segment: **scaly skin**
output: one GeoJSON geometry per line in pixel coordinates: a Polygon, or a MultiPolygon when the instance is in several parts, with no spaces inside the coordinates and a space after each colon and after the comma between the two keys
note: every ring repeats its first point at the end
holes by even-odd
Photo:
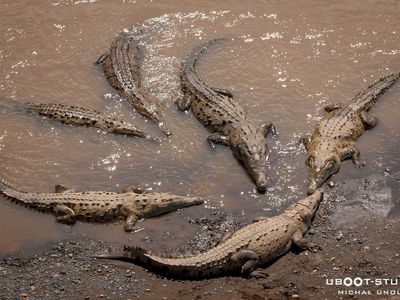
{"type": "Polygon", "coordinates": [[[294,245],[303,249],[311,247],[303,237],[309,227],[323,197],[322,189],[318,189],[314,194],[291,205],[280,215],[270,218],[262,218],[238,230],[215,247],[203,253],[194,255],[170,256],[157,255],[137,247],[125,247],[123,256],[96,256],[97,258],[114,259],[134,262],[159,273],[163,273],[169,276],[198,279],[208,277],[214,277],[224,275],[233,275],[239,273],[243,276],[257,276],[262,272],[254,269],[263,266],[288,252],[294,245]]]}
{"type": "Polygon", "coordinates": [[[274,134],[275,129],[272,123],[266,123],[258,125],[248,119],[244,109],[234,100],[231,92],[224,90],[211,87],[204,83],[197,75],[195,68],[200,56],[211,47],[225,40],[221,39],[216,39],[208,42],[193,49],[183,65],[181,76],[181,80],[184,97],[178,101],[178,109],[185,110],[191,108],[194,114],[201,123],[213,132],[208,138],[208,142],[229,146],[236,158],[241,161],[260,192],[265,192],[267,187],[267,174],[266,165],[269,155],[269,150],[266,141],[266,136],[271,129],[274,134]]]}
{"type": "Polygon", "coordinates": [[[0,184],[0,194],[6,196],[12,200],[12,201],[27,207],[54,214],[56,217],[57,221],[69,224],[73,224],[77,220],[88,222],[92,222],[105,223],[117,220],[125,220],[124,231],[133,231],[136,223],[139,218],[148,218],[158,216],[182,208],[203,203],[203,199],[196,197],[188,197],[175,195],[168,193],[148,193],[132,187],[125,189],[123,193],[94,191],[80,192],[76,192],[58,185],[55,193],[31,193],[20,191],[11,187],[11,186],[3,181],[0,184]]]}
{"type": "Polygon", "coordinates": [[[111,46],[110,51],[100,56],[95,64],[102,64],[106,78],[112,87],[115,88],[121,97],[130,101],[134,107],[139,113],[148,118],[153,122],[158,124],[158,125],[165,135],[171,135],[170,130],[165,125],[161,115],[158,110],[156,102],[146,91],[141,84],[140,67],[143,55],[137,41],[126,34],[122,33],[114,40],[111,46]]]}
{"type": "Polygon", "coordinates": [[[23,103],[18,105],[38,114],[61,122],[61,123],[68,124],[98,128],[110,133],[141,137],[159,142],[159,140],[152,137],[133,125],[122,120],[107,116],[102,115],[100,112],[81,107],[58,104],[33,103],[29,102],[30,103],[23,103]]]}
{"type": "Polygon", "coordinates": [[[400,76],[400,73],[395,73],[381,78],[366,89],[347,102],[342,104],[332,104],[325,107],[327,113],[317,125],[312,135],[301,139],[306,148],[308,155],[306,162],[309,172],[309,181],[307,194],[311,194],[327,180],[332,175],[339,171],[341,161],[351,158],[356,167],[360,168],[364,165],[360,162],[360,152],[356,146],[356,140],[363,134],[365,130],[375,127],[377,123],[376,117],[367,114],[367,112],[384,92],[395,83],[400,76]]]}

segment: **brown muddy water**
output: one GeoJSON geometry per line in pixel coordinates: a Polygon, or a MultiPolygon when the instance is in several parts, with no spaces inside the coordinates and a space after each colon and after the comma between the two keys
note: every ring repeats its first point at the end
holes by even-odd
{"type": "MultiPolygon", "coordinates": [[[[321,109],[326,103],[348,99],[381,76],[391,71],[400,71],[400,5],[398,1],[237,1],[219,2],[215,1],[55,0],[42,1],[4,0],[0,2],[0,98],[21,101],[52,102],[79,105],[131,119],[137,125],[159,135],[157,128],[134,112],[129,104],[119,99],[104,78],[101,68],[93,64],[99,55],[106,51],[114,37],[122,30],[135,30],[141,24],[144,28],[141,39],[147,50],[143,69],[145,84],[160,103],[173,136],[159,145],[136,138],[108,135],[92,129],[65,126],[25,114],[8,107],[0,107],[0,177],[28,191],[49,192],[59,183],[81,190],[119,190],[131,184],[154,190],[207,197],[208,201],[203,207],[194,207],[159,218],[146,220],[138,225],[144,229],[134,234],[125,233],[120,225],[98,225],[82,223],[72,226],[59,225],[53,217],[17,206],[1,198],[0,205],[0,255],[70,237],[84,236],[113,241],[142,243],[147,238],[164,247],[174,247],[198,228],[187,220],[205,215],[209,210],[220,209],[234,214],[244,222],[249,222],[254,216],[274,214],[306,193],[305,150],[296,143],[300,136],[310,131],[322,115],[321,109]],[[226,147],[211,148],[206,144],[207,131],[191,114],[178,112],[174,100],[180,95],[179,70],[181,59],[193,47],[215,37],[231,37],[233,41],[209,51],[199,66],[201,77],[214,86],[231,89],[251,117],[260,122],[268,120],[275,124],[279,133],[275,138],[267,137],[271,152],[269,164],[269,189],[263,196],[257,193],[252,182],[226,147]]],[[[396,84],[372,110],[381,123],[358,141],[366,167],[361,171],[355,169],[350,162],[345,162],[335,180],[365,176],[374,173],[384,173],[385,167],[398,172],[400,168],[400,84],[396,84]]]]}

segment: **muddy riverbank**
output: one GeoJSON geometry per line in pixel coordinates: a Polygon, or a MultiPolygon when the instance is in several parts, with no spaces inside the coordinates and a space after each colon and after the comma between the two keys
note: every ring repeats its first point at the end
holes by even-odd
{"type": "MultiPolygon", "coordinates": [[[[0,260],[0,299],[17,299],[21,298],[36,299],[100,299],[252,299],[398,299],[399,285],[377,286],[369,284],[358,288],[331,285],[332,279],[357,278],[372,278],[395,279],[399,277],[400,259],[400,242],[396,237],[400,229],[400,216],[397,212],[388,215],[378,209],[368,212],[362,199],[369,197],[379,208],[379,204],[398,200],[398,194],[400,190],[400,173],[396,174],[378,174],[362,179],[339,183],[328,192],[309,232],[306,237],[318,246],[316,252],[291,252],[268,267],[268,277],[259,279],[249,279],[230,277],[194,281],[172,280],[151,273],[140,267],[124,262],[100,261],[90,257],[95,254],[121,253],[122,243],[95,240],[79,236],[56,243],[51,243],[34,251],[28,250],[4,256],[0,260]],[[390,293],[395,293],[397,297],[389,298],[390,293]],[[351,296],[358,291],[359,296],[351,296]]],[[[205,251],[217,243],[223,234],[241,226],[236,217],[225,213],[216,211],[199,219],[187,218],[186,222],[195,224],[197,229],[192,237],[185,241],[178,241],[179,247],[175,249],[159,249],[159,243],[148,237],[142,240],[146,248],[160,251],[182,253],[197,250],[205,251]]]]}

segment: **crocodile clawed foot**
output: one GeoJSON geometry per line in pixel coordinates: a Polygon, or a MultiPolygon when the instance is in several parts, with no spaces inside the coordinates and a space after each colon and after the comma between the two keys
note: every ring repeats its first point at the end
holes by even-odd
{"type": "Polygon", "coordinates": [[[269,275],[269,274],[265,269],[261,269],[259,268],[255,270],[249,274],[249,278],[264,279],[268,277],[269,275]]]}
{"type": "Polygon", "coordinates": [[[366,163],[365,162],[361,162],[357,161],[355,162],[354,163],[355,167],[359,170],[363,169],[365,167],[366,163]]]}
{"type": "Polygon", "coordinates": [[[322,250],[322,247],[314,243],[310,242],[309,243],[309,244],[307,248],[308,251],[315,253],[322,250]]]}
{"type": "Polygon", "coordinates": [[[72,217],[71,218],[68,214],[68,216],[62,216],[56,217],[56,220],[61,223],[68,225],[73,225],[76,221],[76,219],[72,217]]]}
{"type": "Polygon", "coordinates": [[[132,232],[136,230],[137,228],[134,226],[136,225],[126,224],[124,226],[124,231],[128,232],[132,232]]]}

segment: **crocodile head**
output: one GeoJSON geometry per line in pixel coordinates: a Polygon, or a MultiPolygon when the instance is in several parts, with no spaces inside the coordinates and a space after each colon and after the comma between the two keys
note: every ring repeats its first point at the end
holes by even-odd
{"type": "Polygon", "coordinates": [[[340,159],[339,155],[333,153],[329,153],[328,155],[322,152],[320,153],[310,153],[306,161],[306,164],[308,168],[308,181],[309,179],[307,194],[310,195],[314,193],[317,188],[321,187],[324,182],[332,175],[338,172],[340,167],[340,159]]]}
{"type": "Polygon", "coordinates": [[[132,208],[142,217],[154,217],[183,208],[204,203],[204,199],[197,197],[192,197],[180,196],[167,193],[144,193],[139,196],[137,195],[131,200],[132,208]]]}
{"type": "Polygon", "coordinates": [[[244,166],[246,170],[256,185],[258,191],[262,193],[266,191],[267,187],[267,168],[266,164],[269,157],[269,150],[266,141],[266,135],[267,129],[262,126],[258,128],[254,128],[250,125],[238,127],[230,137],[230,147],[234,155],[244,166]]]}
{"type": "Polygon", "coordinates": [[[290,205],[286,211],[291,215],[295,214],[301,217],[302,222],[308,225],[311,224],[311,221],[317,210],[320,202],[321,202],[323,194],[323,189],[321,188],[317,188],[313,194],[290,205]]]}

